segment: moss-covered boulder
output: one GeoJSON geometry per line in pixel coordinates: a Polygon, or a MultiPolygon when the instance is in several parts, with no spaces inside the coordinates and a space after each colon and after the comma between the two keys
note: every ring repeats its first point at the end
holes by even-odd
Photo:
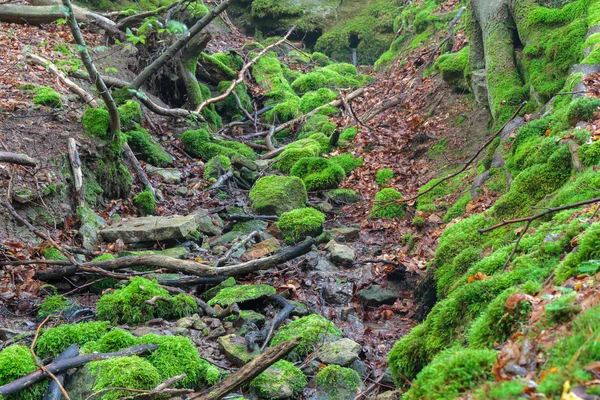
{"type": "Polygon", "coordinates": [[[192,155],[207,161],[216,156],[221,155],[231,157],[237,154],[240,154],[247,158],[253,160],[257,157],[252,149],[242,143],[218,139],[214,138],[207,130],[203,129],[186,131],[181,138],[181,140],[186,150],[192,155]]]}
{"type": "Polygon", "coordinates": [[[328,192],[328,195],[332,201],[342,204],[350,204],[359,202],[362,198],[357,192],[351,189],[335,189],[328,192]]]}
{"type": "Polygon", "coordinates": [[[74,324],[63,324],[53,328],[46,329],[42,329],[38,340],[35,349],[38,356],[43,358],[50,357],[54,358],[73,344],[76,343],[82,346],[89,342],[96,341],[106,334],[109,328],[108,322],[85,322],[74,324]]]}
{"type": "Polygon", "coordinates": [[[148,188],[134,197],[133,202],[137,208],[143,216],[153,215],[155,213],[156,205],[156,200],[153,193],[148,188]]]}
{"type": "Polygon", "coordinates": [[[219,291],[208,303],[210,306],[218,305],[224,308],[234,303],[238,303],[239,304],[248,301],[256,300],[276,294],[275,288],[269,285],[261,284],[257,284],[255,285],[237,285],[225,288],[219,291]]]}
{"type": "Polygon", "coordinates": [[[296,176],[302,179],[308,191],[318,191],[336,188],[342,182],[345,177],[344,169],[337,164],[329,160],[318,157],[307,157],[299,160],[292,168],[291,175],[296,176]]]}
{"type": "Polygon", "coordinates": [[[597,98],[584,96],[576,99],[569,105],[567,113],[567,117],[569,122],[573,126],[579,122],[584,121],[589,121],[594,115],[600,107],[600,99],[597,98]]]}
{"type": "Polygon", "coordinates": [[[222,336],[217,339],[220,348],[225,355],[227,359],[234,363],[236,366],[241,367],[259,355],[261,350],[257,349],[254,351],[249,351],[246,345],[245,338],[234,334],[222,336]]]}
{"type": "Polygon", "coordinates": [[[398,200],[402,199],[402,194],[395,190],[390,188],[386,188],[377,193],[370,216],[372,218],[402,218],[405,214],[405,208],[403,204],[398,204],[398,200]]]}
{"type": "Polygon", "coordinates": [[[116,357],[104,360],[94,362],[90,364],[90,373],[95,377],[92,392],[98,392],[106,390],[100,397],[103,400],[116,400],[130,395],[132,391],[122,390],[107,390],[113,388],[124,388],[146,390],[150,390],[157,386],[160,382],[160,377],[158,371],[150,362],[143,358],[136,356],[131,356],[127,357],[116,357]]]}
{"type": "Polygon", "coordinates": [[[161,167],[166,167],[173,162],[173,157],[162,148],[152,137],[149,132],[136,123],[133,128],[125,132],[127,139],[127,141],[131,148],[138,158],[154,166],[161,167]]]}
{"type": "Polygon", "coordinates": [[[259,398],[275,400],[284,399],[295,399],[300,395],[307,384],[307,379],[303,372],[292,363],[284,360],[280,360],[274,364],[250,382],[250,388],[259,398]]]}
{"type": "Polygon", "coordinates": [[[43,105],[52,108],[58,109],[62,109],[62,101],[59,94],[53,89],[49,87],[41,86],[43,87],[38,87],[32,90],[36,94],[33,98],[33,104],[43,105]]]}
{"type": "Polygon", "coordinates": [[[297,347],[289,354],[288,358],[293,361],[301,360],[313,351],[315,346],[325,341],[333,341],[342,337],[342,333],[334,324],[318,314],[313,314],[300,318],[280,328],[270,343],[271,347],[297,337],[301,338],[297,347]]]}
{"type": "Polygon", "coordinates": [[[43,319],[49,315],[55,315],[59,314],[73,304],[70,300],[61,295],[54,295],[46,298],[42,303],[38,312],[38,319],[43,319]]]}
{"type": "MultiPolygon", "coordinates": [[[[15,380],[39,369],[28,347],[20,345],[14,345],[6,348],[0,352],[0,386],[10,383],[15,380]]],[[[43,381],[2,399],[9,400],[37,400],[42,398],[49,381],[43,381]]]]}
{"type": "Polygon", "coordinates": [[[466,46],[457,53],[445,54],[441,55],[437,60],[435,64],[436,69],[440,71],[442,79],[451,86],[458,89],[466,90],[470,89],[465,78],[466,72],[469,62],[469,46],[466,46]]]}
{"type": "Polygon", "coordinates": [[[172,296],[156,282],[140,277],[136,277],[126,286],[111,293],[106,294],[99,299],[96,310],[99,319],[115,323],[136,324],[143,323],[154,318],[165,318],[165,319],[182,317],[195,312],[197,308],[195,300],[188,296],[182,294],[172,296]],[[156,296],[166,299],[155,300],[154,304],[146,303],[156,296]]]}
{"type": "Polygon", "coordinates": [[[319,394],[319,398],[330,400],[351,400],[355,398],[362,385],[362,381],[357,372],[352,369],[339,366],[340,365],[329,365],[319,371],[316,377],[316,386],[319,394]]]}
{"type": "Polygon", "coordinates": [[[210,159],[207,163],[206,163],[203,176],[205,180],[212,181],[217,179],[225,172],[231,167],[231,161],[227,156],[223,155],[218,155],[210,159]]]}
{"type": "Polygon", "coordinates": [[[341,154],[330,158],[330,161],[338,165],[344,169],[345,173],[348,174],[352,172],[355,169],[365,164],[362,158],[355,158],[352,154],[346,153],[345,154],[341,154]]]}
{"type": "Polygon", "coordinates": [[[282,214],[277,224],[283,235],[287,243],[292,244],[301,241],[310,236],[315,238],[323,232],[323,226],[325,219],[325,215],[319,211],[313,208],[302,208],[287,212],[282,214]]]}
{"type": "Polygon", "coordinates": [[[297,177],[288,177],[272,175],[258,180],[253,188],[250,192],[250,199],[252,208],[257,214],[270,215],[279,215],[292,210],[304,207],[308,199],[306,188],[302,180],[297,177]]]}

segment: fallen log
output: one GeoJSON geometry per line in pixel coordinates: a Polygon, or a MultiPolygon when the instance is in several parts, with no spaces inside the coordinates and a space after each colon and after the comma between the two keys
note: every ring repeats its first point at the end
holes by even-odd
{"type": "Polygon", "coordinates": [[[272,321],[267,324],[259,331],[250,332],[245,336],[246,346],[251,353],[256,350],[258,346],[258,342],[262,342],[261,351],[267,346],[270,339],[275,331],[290,315],[296,306],[279,295],[273,295],[268,299],[275,301],[283,308],[272,321]]]}
{"type": "Polygon", "coordinates": [[[200,393],[190,396],[189,399],[208,400],[215,400],[220,399],[227,394],[235,390],[263,372],[273,364],[286,356],[298,345],[300,338],[295,338],[268,349],[263,353],[248,363],[224,380],[200,393]]]}
{"type": "MultiPolygon", "coordinates": [[[[52,380],[49,385],[44,395],[43,400],[53,400],[60,399],[62,395],[61,389],[58,383],[61,385],[64,383],[66,372],[56,375],[58,382],[52,380]]],[[[69,359],[78,356],[79,352],[79,346],[76,344],[72,344],[55,359],[54,362],[57,362],[69,359]]]]}
{"type": "MultiPolygon", "coordinates": [[[[56,375],[73,368],[77,368],[90,362],[95,361],[103,360],[114,357],[140,355],[156,350],[159,346],[155,345],[141,345],[128,348],[117,352],[109,353],[94,353],[75,357],[51,363],[44,367],[49,371],[56,375]]],[[[43,370],[39,369],[3,386],[0,386],[0,396],[7,396],[27,388],[49,377],[43,370]]]]}
{"type": "Polygon", "coordinates": [[[0,152],[0,163],[7,163],[35,167],[38,163],[33,159],[25,155],[7,152],[0,152]]]}

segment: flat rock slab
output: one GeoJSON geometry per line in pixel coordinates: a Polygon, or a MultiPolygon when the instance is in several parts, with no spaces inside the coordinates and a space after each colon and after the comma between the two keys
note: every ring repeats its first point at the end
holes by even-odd
{"type": "Polygon", "coordinates": [[[357,294],[357,298],[364,303],[368,305],[378,305],[385,304],[392,305],[396,301],[399,296],[398,291],[392,289],[388,289],[384,288],[379,285],[373,285],[372,287],[360,290],[357,294]]]}
{"type": "Polygon", "coordinates": [[[187,216],[155,216],[136,218],[129,221],[120,222],[104,229],[100,231],[102,239],[107,242],[113,242],[120,239],[125,243],[132,243],[144,241],[160,241],[178,239],[182,239],[198,229],[200,217],[196,215],[191,215],[187,216]]]}

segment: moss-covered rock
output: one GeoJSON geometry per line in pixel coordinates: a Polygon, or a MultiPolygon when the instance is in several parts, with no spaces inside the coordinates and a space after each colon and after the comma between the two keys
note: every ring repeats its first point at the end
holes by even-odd
{"type": "Polygon", "coordinates": [[[114,323],[137,324],[142,323],[154,318],[165,318],[165,319],[182,317],[197,311],[197,306],[195,300],[188,296],[181,294],[176,296],[172,296],[164,289],[159,286],[157,282],[136,276],[128,285],[111,293],[106,294],[99,299],[96,310],[99,319],[113,322],[114,323]],[[146,302],[156,296],[164,297],[167,301],[159,300],[154,305],[147,304],[146,302]]]}
{"type": "Polygon", "coordinates": [[[153,215],[155,213],[156,205],[156,201],[154,196],[152,192],[148,189],[146,189],[134,197],[133,201],[136,207],[140,210],[141,214],[145,216],[149,215],[153,215]]]}
{"type": "Polygon", "coordinates": [[[330,69],[320,68],[301,76],[291,84],[291,88],[298,94],[305,94],[312,91],[317,91],[322,88],[336,89],[343,88],[357,88],[361,86],[362,82],[356,77],[342,75],[330,69]]]}
{"type": "Polygon", "coordinates": [[[149,132],[137,124],[134,124],[134,127],[126,132],[127,141],[131,148],[141,160],[145,161],[154,166],[161,167],[168,167],[173,161],[173,157],[158,143],[153,139],[149,132]]]}
{"type": "Polygon", "coordinates": [[[106,353],[115,352],[130,347],[135,346],[139,344],[139,338],[134,336],[127,331],[120,329],[113,329],[101,337],[97,340],[89,342],[86,344],[81,346],[81,352],[87,354],[96,352],[101,353],[106,353]]]}
{"type": "Polygon", "coordinates": [[[388,168],[384,169],[378,170],[376,174],[375,179],[378,185],[381,187],[387,186],[393,179],[394,177],[394,171],[388,168]]]}
{"type": "Polygon", "coordinates": [[[299,160],[292,168],[291,175],[302,179],[308,191],[316,191],[336,188],[342,182],[345,177],[345,173],[342,167],[335,163],[323,158],[317,157],[307,157],[299,160]]]}
{"type": "Polygon", "coordinates": [[[38,312],[38,318],[43,319],[50,315],[58,314],[67,308],[72,305],[70,300],[61,295],[54,295],[46,298],[42,303],[38,312]]]}
{"type": "Polygon", "coordinates": [[[212,158],[206,163],[203,176],[205,180],[209,181],[218,179],[219,177],[231,167],[231,160],[227,156],[219,155],[212,158]]]}
{"type": "Polygon", "coordinates": [[[340,365],[328,365],[319,371],[316,377],[316,382],[317,390],[327,395],[327,398],[331,400],[349,400],[354,399],[359,391],[359,389],[362,385],[362,381],[357,372],[352,369],[339,366],[340,365]]]}
{"type": "Polygon", "coordinates": [[[288,177],[272,175],[258,180],[253,188],[250,192],[250,199],[253,210],[257,213],[267,215],[280,215],[286,212],[299,208],[303,208],[308,200],[305,186],[302,180],[297,177],[288,177]]]}
{"type": "Polygon", "coordinates": [[[365,164],[362,158],[355,158],[352,154],[346,153],[345,154],[341,154],[330,158],[330,161],[342,167],[346,174],[350,174],[353,170],[365,164]]]}
{"type": "Polygon", "coordinates": [[[257,284],[255,285],[236,285],[222,289],[207,303],[212,306],[218,305],[224,308],[234,303],[238,303],[239,304],[248,301],[256,300],[273,295],[277,292],[272,286],[263,284],[257,284]]]}
{"type": "Polygon", "coordinates": [[[46,106],[52,108],[58,109],[62,109],[62,101],[59,94],[53,89],[49,87],[41,86],[43,87],[38,87],[32,90],[36,94],[33,98],[33,103],[46,106]]]}
{"type": "MultiPolygon", "coordinates": [[[[0,352],[0,386],[10,383],[15,380],[39,369],[30,351],[26,346],[18,345],[13,345],[6,348],[0,352]]],[[[1,398],[8,400],[37,400],[42,398],[48,385],[48,381],[43,381],[11,395],[1,398]]]]}
{"type": "Polygon", "coordinates": [[[280,328],[271,341],[269,345],[274,346],[278,344],[295,338],[300,337],[301,339],[297,347],[292,351],[288,357],[292,361],[296,361],[302,359],[313,352],[315,346],[324,341],[331,341],[342,337],[342,333],[334,324],[318,314],[313,314],[300,318],[280,328]]]}
{"type": "Polygon", "coordinates": [[[54,247],[47,247],[42,250],[42,255],[46,260],[61,261],[68,261],[68,258],[57,249],[54,247]]]}
{"type": "Polygon", "coordinates": [[[123,388],[149,390],[157,386],[160,382],[160,377],[158,371],[153,365],[143,358],[136,356],[130,356],[128,357],[116,357],[91,363],[90,368],[92,375],[95,375],[94,384],[92,388],[94,392],[105,391],[100,397],[103,400],[116,400],[130,395],[132,391],[121,390],[105,390],[112,388],[123,388]]]}
{"type": "Polygon", "coordinates": [[[242,143],[218,139],[214,138],[207,130],[203,129],[186,131],[182,136],[181,140],[186,150],[192,155],[207,161],[216,156],[223,155],[230,157],[239,154],[249,159],[254,160],[256,156],[252,149],[242,143]]]}
{"type": "Polygon", "coordinates": [[[63,324],[53,328],[46,329],[42,329],[38,340],[35,349],[38,356],[43,358],[48,357],[55,357],[68,348],[72,344],[76,343],[82,346],[89,342],[95,341],[102,337],[108,330],[108,322],[86,322],[75,324],[63,324]]]}
{"type": "Polygon", "coordinates": [[[322,233],[325,219],[325,215],[313,208],[301,208],[282,214],[277,224],[283,235],[287,243],[292,244],[301,241],[310,236],[312,237],[316,237],[322,233]]]}
{"type": "Polygon", "coordinates": [[[469,88],[468,84],[465,78],[465,73],[469,64],[469,46],[466,46],[457,53],[445,54],[441,55],[437,60],[435,64],[436,69],[440,71],[442,79],[451,86],[459,89],[468,90],[469,88]]]}
{"type": "Polygon", "coordinates": [[[405,214],[405,209],[404,204],[398,204],[398,200],[402,199],[402,194],[395,190],[390,188],[386,188],[377,193],[370,216],[372,218],[402,218],[405,214]]]}
{"type": "Polygon", "coordinates": [[[252,68],[252,75],[258,85],[265,91],[266,105],[287,101],[285,100],[296,95],[284,75],[284,71],[280,62],[277,58],[277,53],[269,52],[259,59],[252,68]]]}
{"type": "Polygon", "coordinates": [[[335,189],[328,192],[328,195],[332,201],[338,203],[345,204],[343,203],[351,204],[359,202],[363,198],[357,193],[351,189],[335,189]]]}
{"type": "Polygon", "coordinates": [[[275,167],[281,172],[285,174],[289,174],[293,166],[301,159],[307,157],[316,157],[320,155],[321,149],[318,143],[312,143],[302,147],[288,146],[276,159],[275,167]]]}
{"type": "Polygon", "coordinates": [[[568,109],[567,116],[569,123],[573,126],[579,122],[584,121],[589,121],[593,117],[595,112],[597,112],[600,107],[600,99],[591,97],[584,96],[576,99],[569,105],[568,109]]]}
{"type": "Polygon", "coordinates": [[[308,113],[313,110],[321,106],[329,103],[337,98],[337,93],[329,88],[324,87],[314,91],[306,93],[300,100],[299,108],[302,113],[308,113]]]}
{"type": "Polygon", "coordinates": [[[292,363],[284,360],[280,360],[274,364],[262,373],[252,380],[249,386],[260,399],[288,399],[297,398],[302,392],[307,383],[307,379],[303,372],[292,363]]]}

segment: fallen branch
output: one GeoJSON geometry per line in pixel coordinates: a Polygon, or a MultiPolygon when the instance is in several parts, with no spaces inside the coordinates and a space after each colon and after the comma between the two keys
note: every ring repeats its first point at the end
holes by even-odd
{"type": "Polygon", "coordinates": [[[204,101],[196,108],[195,112],[200,114],[205,107],[211,104],[217,103],[225,100],[234,90],[236,86],[240,84],[244,81],[244,77],[249,68],[263,56],[267,52],[273,48],[281,44],[286,41],[293,31],[295,27],[292,27],[282,39],[267,46],[260,51],[254,58],[244,65],[238,73],[238,78],[231,83],[229,87],[225,92],[220,95],[213,98],[208,99],[204,101]]]}
{"type": "Polygon", "coordinates": [[[233,252],[237,251],[240,247],[244,246],[251,240],[260,236],[260,232],[258,231],[253,231],[245,238],[241,241],[232,246],[231,247],[226,253],[225,255],[217,260],[214,265],[215,267],[219,267],[225,263],[230,257],[233,252]]]}
{"type": "Polygon", "coordinates": [[[138,177],[142,182],[148,190],[150,190],[155,199],[161,201],[165,200],[164,199],[161,192],[155,190],[147,175],[141,166],[135,155],[128,144],[125,143],[122,150],[122,153],[125,159],[132,167],[135,170],[138,177]]]}
{"type": "Polygon", "coordinates": [[[260,220],[272,220],[277,221],[279,218],[279,216],[273,215],[257,215],[235,214],[230,214],[228,215],[227,215],[226,219],[232,221],[239,221],[260,220]]]}
{"type": "Polygon", "coordinates": [[[36,167],[37,161],[25,155],[7,152],[0,152],[0,163],[7,163],[27,166],[36,167]]]}
{"type": "Polygon", "coordinates": [[[265,140],[267,147],[269,151],[275,151],[277,150],[273,143],[272,139],[274,135],[275,131],[275,127],[276,126],[272,125],[269,130],[269,132],[266,137],[265,140]]]}
{"type": "Polygon", "coordinates": [[[129,27],[133,26],[135,23],[143,21],[145,18],[156,15],[164,11],[169,11],[177,6],[182,2],[174,2],[167,6],[160,7],[153,10],[148,11],[129,16],[122,19],[118,21],[116,25],[117,29],[124,31],[129,27]]]}
{"type": "Polygon", "coordinates": [[[72,172],[73,174],[73,183],[78,206],[85,206],[85,195],[83,181],[83,175],[81,166],[82,166],[78,151],[76,142],[74,138],[68,138],[68,154],[72,172]]]}
{"type": "MultiPolygon", "coordinates": [[[[141,345],[128,348],[117,352],[109,353],[94,353],[75,357],[51,363],[45,366],[46,370],[51,373],[56,375],[65,372],[70,369],[79,367],[93,361],[97,361],[115,357],[141,355],[155,350],[159,347],[156,345],[141,345]]],[[[5,397],[11,394],[18,392],[31,386],[36,383],[48,378],[47,373],[40,369],[2,386],[0,386],[0,395],[5,397]]]]}
{"type": "Polygon", "coordinates": [[[273,364],[286,356],[298,345],[300,338],[295,338],[268,349],[263,353],[245,365],[237,371],[219,383],[194,396],[189,397],[190,400],[194,399],[203,400],[215,400],[220,399],[227,394],[235,390],[263,372],[273,364]]]}
{"type": "Polygon", "coordinates": [[[257,346],[257,342],[262,342],[261,353],[267,345],[273,334],[276,329],[290,316],[291,312],[295,309],[295,305],[279,295],[273,295],[268,298],[278,303],[282,308],[282,309],[273,320],[264,326],[260,331],[250,332],[245,336],[246,346],[250,352],[256,351],[257,346]]]}
{"type": "MultiPolygon", "coordinates": [[[[62,386],[66,374],[66,373],[57,374],[56,377],[59,382],[51,381],[46,391],[42,400],[52,400],[59,399],[62,394],[62,386]]],[[[53,360],[56,362],[64,360],[78,356],[79,352],[79,347],[77,344],[73,344],[53,360]]]]}
{"type": "Polygon", "coordinates": [[[227,180],[231,179],[234,175],[233,169],[230,168],[225,174],[221,175],[217,181],[212,185],[211,184],[210,189],[215,189],[221,187],[227,180]]]}

